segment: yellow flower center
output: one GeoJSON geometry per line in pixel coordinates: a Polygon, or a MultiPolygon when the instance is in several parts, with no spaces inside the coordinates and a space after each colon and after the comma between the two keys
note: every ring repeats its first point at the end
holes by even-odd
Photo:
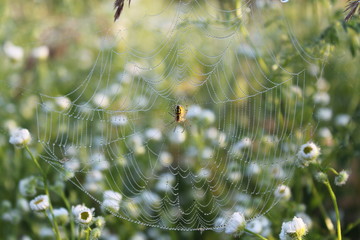
{"type": "Polygon", "coordinates": [[[43,203],[43,199],[38,199],[40,200],[35,201],[36,206],[37,205],[41,203],[42,201],[43,203]]]}
{"type": "Polygon", "coordinates": [[[83,220],[87,220],[89,216],[89,213],[87,212],[83,212],[80,214],[80,218],[83,220]]]}
{"type": "Polygon", "coordinates": [[[311,152],[313,150],[312,147],[309,146],[304,148],[304,153],[307,154],[311,152]]]}

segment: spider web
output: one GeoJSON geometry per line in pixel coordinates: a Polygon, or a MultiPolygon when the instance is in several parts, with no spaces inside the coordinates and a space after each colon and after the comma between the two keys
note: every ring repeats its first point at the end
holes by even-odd
{"type": "Polygon", "coordinates": [[[312,118],[305,113],[307,82],[314,82],[318,76],[311,76],[306,69],[311,65],[323,65],[325,58],[315,56],[311,48],[303,47],[286,15],[286,5],[297,4],[290,2],[282,5],[279,1],[246,1],[234,3],[193,0],[189,1],[151,1],[132,1],[131,9],[127,9],[121,17],[114,34],[109,30],[104,38],[100,52],[87,77],[80,79],[73,90],[62,96],[52,96],[42,93],[37,110],[38,139],[45,149],[41,157],[91,198],[102,205],[104,191],[109,190],[121,193],[122,197],[119,211],[108,210],[115,216],[138,224],[174,230],[202,230],[223,228],[234,211],[241,211],[249,221],[268,212],[279,200],[274,197],[274,191],[280,185],[288,183],[292,176],[296,151],[305,140],[305,128],[312,118]],[[174,123],[174,108],[178,104],[186,109],[186,120],[183,124],[174,123]]]}

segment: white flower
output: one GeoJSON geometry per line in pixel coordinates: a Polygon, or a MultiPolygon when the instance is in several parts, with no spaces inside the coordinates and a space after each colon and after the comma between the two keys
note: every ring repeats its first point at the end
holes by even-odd
{"type": "Polygon", "coordinates": [[[215,122],[215,117],[216,119],[214,112],[208,109],[204,109],[201,114],[202,119],[206,122],[206,123],[211,124],[215,122]]]}
{"type": "Polygon", "coordinates": [[[90,171],[86,176],[84,187],[87,191],[92,192],[101,192],[102,190],[102,185],[101,183],[104,177],[102,172],[98,170],[93,170],[95,171],[90,171]]]}
{"type": "Polygon", "coordinates": [[[205,133],[205,137],[209,139],[214,141],[215,140],[218,138],[219,132],[217,128],[213,127],[209,128],[208,128],[205,133]]]}
{"type": "Polygon", "coordinates": [[[315,175],[315,179],[321,183],[326,183],[328,181],[328,177],[327,177],[326,173],[322,172],[317,172],[315,175]]]}
{"type": "Polygon", "coordinates": [[[90,162],[93,170],[103,170],[108,169],[110,165],[109,163],[106,159],[105,155],[101,152],[95,152],[90,158],[90,162]]]}
{"type": "Polygon", "coordinates": [[[319,66],[318,66],[315,64],[310,64],[308,68],[309,72],[312,76],[316,76],[319,72],[320,69],[319,66]]]}
{"type": "Polygon", "coordinates": [[[96,240],[100,238],[101,236],[101,232],[103,231],[99,228],[95,228],[91,230],[90,235],[90,239],[92,240],[96,240]]]}
{"type": "Polygon", "coordinates": [[[325,121],[329,121],[332,117],[332,110],[329,108],[319,108],[316,115],[318,120],[325,121]]]}
{"type": "Polygon", "coordinates": [[[117,75],[117,79],[119,83],[126,84],[132,83],[131,82],[133,78],[131,75],[125,72],[124,73],[120,73],[117,75]]]}
{"type": "Polygon", "coordinates": [[[198,173],[198,177],[203,178],[209,178],[211,175],[211,171],[209,169],[205,168],[201,168],[198,173]]]}
{"type": "Polygon", "coordinates": [[[260,221],[257,219],[253,219],[255,220],[252,220],[246,224],[246,229],[250,230],[250,231],[255,233],[260,234],[262,230],[262,225],[260,221]]]}
{"type": "Polygon", "coordinates": [[[68,211],[64,208],[57,208],[59,209],[54,209],[53,212],[55,219],[58,223],[62,224],[66,224],[69,220],[69,215],[68,211]]]}
{"type": "Polygon", "coordinates": [[[22,47],[17,46],[10,42],[6,42],[3,47],[4,52],[10,59],[18,61],[22,59],[24,55],[24,51],[22,47]]]}
{"type": "Polygon", "coordinates": [[[144,108],[148,106],[149,102],[148,98],[145,96],[141,95],[139,96],[134,100],[134,104],[136,107],[140,107],[144,108]]]}
{"type": "Polygon", "coordinates": [[[170,141],[176,144],[179,144],[184,142],[186,138],[186,133],[183,127],[179,126],[176,126],[176,127],[175,131],[172,132],[169,137],[170,141]]]}
{"type": "Polygon", "coordinates": [[[257,219],[261,222],[262,226],[262,230],[261,235],[265,237],[269,236],[271,233],[271,223],[269,219],[264,216],[261,216],[257,219]]]}
{"type": "Polygon", "coordinates": [[[156,128],[150,128],[146,130],[145,135],[148,139],[157,141],[161,140],[162,136],[162,134],[160,130],[156,128]]]}
{"type": "Polygon", "coordinates": [[[126,209],[126,210],[132,217],[136,218],[140,215],[141,211],[141,210],[136,202],[132,201],[127,201],[127,203],[126,201],[124,205],[126,209]]]}
{"type": "Polygon", "coordinates": [[[46,226],[42,226],[39,231],[38,235],[40,236],[40,239],[54,239],[55,237],[55,236],[54,232],[52,228],[46,226]]]}
{"type": "Polygon", "coordinates": [[[55,107],[54,102],[50,101],[44,101],[41,105],[42,110],[47,113],[50,112],[51,112],[55,110],[55,107]]]}
{"type": "Polygon", "coordinates": [[[17,129],[18,127],[16,121],[12,120],[7,120],[3,122],[3,124],[4,128],[8,130],[10,133],[17,129]]]}
{"type": "Polygon", "coordinates": [[[106,108],[110,105],[110,101],[107,95],[101,93],[97,93],[94,97],[93,100],[94,104],[98,107],[102,108],[106,108]]]}
{"type": "Polygon", "coordinates": [[[225,220],[226,222],[225,218],[221,217],[218,217],[214,222],[214,227],[215,227],[214,231],[218,232],[222,232],[224,230],[225,220]]]}
{"type": "Polygon", "coordinates": [[[2,221],[8,222],[12,224],[19,224],[22,218],[20,211],[17,209],[11,209],[7,211],[2,213],[1,218],[2,221]]]}
{"type": "Polygon", "coordinates": [[[165,192],[170,191],[172,186],[175,182],[176,181],[175,176],[169,173],[165,173],[160,176],[158,181],[156,185],[156,189],[160,190],[158,191],[163,191],[165,192]]]}
{"type": "Polygon", "coordinates": [[[137,133],[130,137],[131,146],[135,154],[140,155],[145,153],[146,151],[145,147],[143,143],[143,139],[144,140],[142,135],[138,133],[137,133]]]}
{"type": "Polygon", "coordinates": [[[105,91],[109,96],[117,96],[121,94],[123,90],[123,88],[120,83],[114,83],[110,85],[105,91]]]}
{"type": "Polygon", "coordinates": [[[27,200],[23,198],[18,198],[16,204],[16,209],[20,210],[22,212],[29,212],[30,208],[29,209],[29,204],[27,200]]]}
{"type": "Polygon", "coordinates": [[[44,60],[48,58],[50,52],[48,47],[46,46],[40,46],[35,48],[34,48],[31,53],[31,55],[32,57],[40,60],[44,60]]]}
{"type": "Polygon", "coordinates": [[[291,192],[289,187],[285,185],[281,185],[279,186],[278,186],[274,192],[274,194],[276,198],[285,200],[289,200],[291,196],[291,192]]]}
{"type": "Polygon", "coordinates": [[[235,162],[233,162],[229,164],[228,169],[228,175],[229,179],[233,182],[236,182],[240,180],[242,176],[241,171],[241,167],[235,162]]]}
{"type": "Polygon", "coordinates": [[[309,163],[313,162],[317,159],[320,154],[320,149],[316,144],[312,142],[308,142],[308,143],[302,145],[297,155],[298,156],[299,164],[302,167],[306,166],[305,167],[309,165],[309,163]]]}
{"type": "Polygon", "coordinates": [[[141,195],[142,200],[149,205],[154,206],[159,206],[161,202],[161,198],[155,193],[150,191],[144,191],[141,195]]]}
{"type": "Polygon", "coordinates": [[[107,190],[105,191],[104,191],[103,195],[103,199],[106,200],[106,199],[113,200],[119,202],[122,200],[122,195],[118,192],[116,192],[111,190],[107,190]]]}
{"type": "Polygon", "coordinates": [[[71,104],[71,100],[69,98],[65,97],[59,97],[57,98],[56,99],[56,103],[60,108],[62,110],[66,110],[70,108],[71,104]]]}
{"type": "Polygon", "coordinates": [[[159,160],[161,164],[165,167],[167,167],[171,165],[173,161],[173,158],[171,154],[167,152],[161,152],[159,155],[159,160]]]}
{"type": "Polygon", "coordinates": [[[40,212],[38,211],[43,211],[49,208],[50,205],[48,196],[46,195],[39,195],[34,199],[30,201],[30,207],[33,211],[40,212]]]}
{"type": "Polygon", "coordinates": [[[326,79],[325,79],[321,77],[317,80],[317,83],[316,84],[319,91],[323,91],[323,92],[328,90],[330,85],[329,84],[326,79]]]}
{"type": "Polygon", "coordinates": [[[102,229],[103,228],[104,228],[106,222],[105,221],[104,217],[100,216],[99,216],[95,218],[94,217],[94,222],[95,226],[102,229]]]}
{"type": "Polygon", "coordinates": [[[189,106],[189,107],[187,111],[186,116],[186,117],[190,119],[193,118],[199,118],[201,116],[202,110],[200,106],[198,105],[193,105],[189,106]]]}
{"type": "Polygon", "coordinates": [[[345,114],[339,114],[341,115],[337,115],[335,119],[335,124],[338,126],[344,126],[348,125],[351,119],[351,117],[349,115],[345,114]]]}
{"type": "Polygon", "coordinates": [[[72,207],[72,212],[75,218],[75,219],[78,223],[86,225],[91,223],[94,214],[93,213],[94,209],[90,209],[88,208],[84,205],[76,205],[78,206],[73,207],[75,206],[72,207]]]}
{"type": "Polygon", "coordinates": [[[251,142],[252,143],[250,138],[246,137],[244,138],[238,142],[232,145],[230,152],[235,155],[239,155],[240,154],[242,149],[246,148],[251,146],[251,142]]]}
{"type": "Polygon", "coordinates": [[[126,115],[119,115],[115,116],[112,116],[111,119],[111,124],[115,126],[123,126],[127,125],[128,121],[128,119],[126,115]]]}
{"type": "Polygon", "coordinates": [[[80,169],[80,162],[77,158],[73,158],[71,159],[67,159],[69,160],[65,161],[63,165],[65,169],[71,172],[74,172],[80,169]]]}
{"type": "Polygon", "coordinates": [[[208,159],[212,158],[214,153],[212,148],[206,147],[205,147],[202,153],[202,158],[204,159],[208,159]]]}
{"type": "Polygon", "coordinates": [[[339,173],[339,175],[335,177],[335,185],[340,186],[344,185],[347,181],[349,177],[349,173],[347,171],[343,170],[339,173]]]}
{"type": "Polygon", "coordinates": [[[26,129],[22,128],[20,128],[11,132],[11,136],[10,137],[9,142],[17,147],[22,147],[28,145],[31,141],[31,137],[30,132],[26,129]]]}
{"type": "Polygon", "coordinates": [[[32,240],[32,238],[30,236],[24,235],[19,239],[22,240],[32,240]]]}
{"type": "Polygon", "coordinates": [[[141,74],[144,71],[141,68],[141,64],[134,62],[130,62],[126,64],[124,68],[127,73],[133,76],[137,76],[141,74]]]}
{"type": "Polygon", "coordinates": [[[246,224],[246,222],[243,214],[239,212],[235,212],[231,217],[226,224],[225,231],[226,234],[231,234],[240,235],[244,231],[246,224]]]}
{"type": "Polygon", "coordinates": [[[261,235],[265,237],[267,237],[271,232],[271,222],[264,216],[260,216],[247,223],[246,228],[247,229],[253,232],[261,235]]]}
{"type": "Polygon", "coordinates": [[[108,210],[112,212],[118,212],[120,208],[120,202],[112,199],[105,199],[102,204],[102,206],[101,206],[103,210],[108,210]]]}
{"type": "MultiPolygon", "coordinates": [[[[296,212],[296,217],[301,218],[305,224],[307,228],[307,229],[311,229],[311,228],[313,224],[313,223],[310,217],[304,212],[298,212],[297,214],[296,212]]],[[[305,212],[305,209],[304,210],[305,212]]]]}
{"type": "Polygon", "coordinates": [[[277,179],[284,179],[286,176],[286,174],[283,168],[281,167],[283,166],[278,165],[274,165],[270,167],[270,171],[272,176],[277,179]]]}
{"type": "Polygon", "coordinates": [[[307,227],[302,219],[297,217],[294,217],[292,221],[286,222],[285,221],[282,225],[280,236],[279,234],[280,240],[296,240],[300,238],[306,234],[307,232],[307,227]]]}
{"type": "Polygon", "coordinates": [[[258,175],[261,171],[261,170],[260,166],[256,163],[250,163],[246,170],[247,177],[248,176],[258,175]]]}
{"type": "Polygon", "coordinates": [[[328,93],[326,92],[318,92],[314,95],[313,99],[314,97],[314,103],[324,105],[328,105],[330,101],[330,97],[328,93]]]}
{"type": "Polygon", "coordinates": [[[146,240],[147,238],[145,234],[141,232],[139,232],[137,233],[130,238],[130,240],[146,240]]]}
{"type": "Polygon", "coordinates": [[[318,132],[319,137],[326,139],[332,139],[332,134],[329,128],[325,127],[323,127],[319,129],[318,132]]]}
{"type": "Polygon", "coordinates": [[[242,204],[243,205],[249,205],[251,203],[252,199],[252,197],[248,194],[243,193],[239,193],[237,194],[236,194],[234,198],[236,202],[238,202],[242,204]]]}
{"type": "Polygon", "coordinates": [[[237,54],[247,56],[245,57],[252,58],[256,58],[257,55],[256,52],[253,47],[247,44],[243,44],[245,43],[242,44],[237,47],[237,54]]]}
{"type": "Polygon", "coordinates": [[[32,176],[31,176],[24,179],[20,180],[19,185],[19,191],[22,196],[34,196],[36,193],[36,188],[37,182],[36,177],[32,176]]]}

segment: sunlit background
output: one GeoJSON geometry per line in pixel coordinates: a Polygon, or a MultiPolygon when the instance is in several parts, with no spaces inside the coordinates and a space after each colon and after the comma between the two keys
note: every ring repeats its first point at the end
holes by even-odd
{"type": "MultiPolygon", "coordinates": [[[[231,239],[235,237],[221,231],[234,212],[242,212],[251,230],[269,239],[278,239],[282,223],[296,216],[303,218],[309,230],[307,239],[336,239],[335,212],[326,187],[315,180],[316,166],[299,167],[297,153],[302,145],[309,141],[315,142],[322,150],[319,159],[323,168],[331,167],[339,171],[345,169],[351,173],[345,186],[334,186],[334,172],[327,172],[337,197],[344,239],[357,239],[360,209],[357,199],[359,192],[360,107],[358,62],[360,21],[357,16],[347,23],[343,21],[344,4],[330,1],[254,1],[161,1],[133,0],[129,6],[127,1],[118,21],[113,22],[113,1],[33,1],[7,0],[0,7],[1,82],[0,111],[1,213],[0,239],[56,239],[50,224],[43,214],[33,213],[28,202],[45,191],[39,170],[26,152],[11,145],[9,139],[11,132],[18,127],[29,129],[33,140],[29,147],[46,173],[50,188],[51,202],[55,209],[64,208],[71,211],[71,206],[82,204],[95,209],[93,228],[97,227],[95,217],[104,216],[105,226],[100,226],[102,239],[231,239]],[[121,193],[116,205],[105,202],[106,189],[121,193]],[[182,106],[184,121],[176,122],[177,106],[182,106]],[[284,185],[290,192],[278,191],[284,185]]],[[[63,239],[86,239],[72,217],[59,223],[63,239]]],[[[249,234],[244,234],[240,239],[257,239],[249,234]]]]}

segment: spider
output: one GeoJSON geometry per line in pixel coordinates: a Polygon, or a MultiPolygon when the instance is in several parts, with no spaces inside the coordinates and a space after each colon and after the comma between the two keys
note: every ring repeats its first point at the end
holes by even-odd
{"type": "MultiPolygon", "coordinates": [[[[186,116],[187,112],[187,110],[184,106],[180,105],[175,105],[172,110],[172,112],[169,112],[170,115],[174,117],[174,121],[173,121],[169,124],[175,123],[173,122],[180,123],[186,124],[187,122],[186,116]]],[[[177,125],[174,129],[174,133],[175,132],[177,125]]],[[[186,130],[184,129],[182,132],[183,132],[186,130]]]]}

